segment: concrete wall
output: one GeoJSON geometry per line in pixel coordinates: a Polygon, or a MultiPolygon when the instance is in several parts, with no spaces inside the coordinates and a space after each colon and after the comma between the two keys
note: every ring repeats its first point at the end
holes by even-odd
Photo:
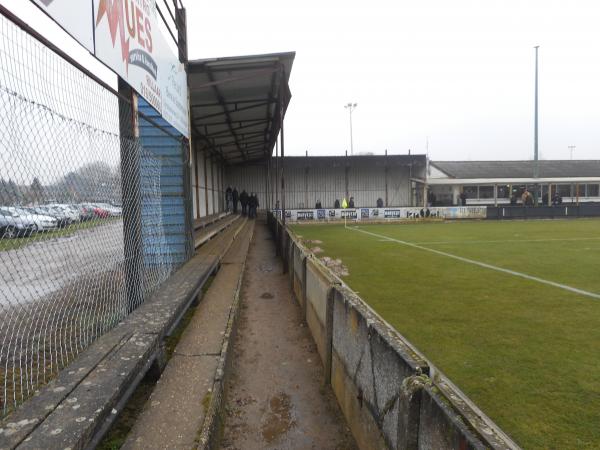
{"type": "Polygon", "coordinates": [[[268,222],[273,231],[277,230],[276,241],[288,269],[294,293],[303,309],[308,326],[314,339],[325,370],[325,382],[330,383],[353,435],[362,450],[389,449],[518,449],[517,445],[513,442],[462,393],[401,335],[374,312],[367,304],[326,268],[294,237],[285,233],[273,217],[269,215],[268,222]]]}

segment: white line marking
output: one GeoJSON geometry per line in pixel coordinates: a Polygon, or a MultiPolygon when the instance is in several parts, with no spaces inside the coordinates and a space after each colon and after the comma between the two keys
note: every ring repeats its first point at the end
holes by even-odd
{"type": "Polygon", "coordinates": [[[501,272],[558,288],[578,294],[596,299],[600,299],[600,294],[593,293],[569,286],[522,273],[478,261],[422,246],[417,244],[388,237],[388,236],[370,232],[360,229],[348,227],[348,229],[359,232],[414,248],[455,259],[466,263],[493,270],[501,272]]]}
{"type": "Polygon", "coordinates": [[[498,243],[507,243],[516,242],[525,244],[532,242],[546,242],[579,241],[600,240],[600,237],[593,237],[571,238],[559,238],[537,239],[528,239],[524,237],[523,239],[492,240],[485,240],[463,241],[435,241],[417,242],[414,244],[426,245],[449,244],[475,244],[498,243]]]}

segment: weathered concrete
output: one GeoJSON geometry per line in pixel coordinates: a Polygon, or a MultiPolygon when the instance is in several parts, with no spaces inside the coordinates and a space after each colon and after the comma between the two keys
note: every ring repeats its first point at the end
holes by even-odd
{"type": "Polygon", "coordinates": [[[292,287],[295,297],[301,306],[304,312],[306,311],[306,292],[305,288],[306,282],[306,253],[303,247],[299,246],[295,241],[293,260],[292,281],[292,287]]]}
{"type": "Polygon", "coordinates": [[[240,216],[234,215],[229,215],[225,214],[217,220],[211,222],[202,227],[200,227],[195,230],[194,239],[195,247],[197,248],[209,241],[240,219],[240,216]]]}
{"type": "Polygon", "coordinates": [[[207,278],[216,270],[223,252],[233,241],[236,230],[232,229],[220,235],[202,248],[202,252],[180,268],[153,296],[111,331],[100,338],[87,349],[54,380],[12,414],[0,423],[0,449],[25,448],[43,448],[47,449],[82,448],[93,445],[109,427],[126,401],[152,364],[163,361],[163,339],[168,335],[199,292],[207,278]]]}
{"type": "Polygon", "coordinates": [[[315,262],[314,258],[308,258],[306,261],[305,289],[306,293],[306,311],[305,309],[306,320],[316,344],[323,364],[326,367],[331,359],[331,345],[327,325],[327,317],[331,310],[330,292],[336,281],[321,265],[315,262]]]}
{"type": "Polygon", "coordinates": [[[301,310],[293,299],[288,276],[283,274],[282,264],[275,256],[274,243],[264,226],[258,224],[248,257],[242,292],[242,306],[232,366],[231,380],[228,384],[226,408],[227,413],[221,449],[241,450],[266,449],[311,449],[336,450],[356,448],[330,389],[322,384],[324,376],[316,348],[304,323],[301,310]]]}
{"type": "Polygon", "coordinates": [[[399,400],[402,390],[403,381],[410,377],[428,372],[427,364],[398,338],[392,330],[387,329],[370,310],[366,308],[360,299],[345,287],[336,287],[333,305],[332,376],[332,385],[348,421],[360,447],[364,449],[381,449],[384,442],[388,448],[407,448],[398,444],[410,441],[410,433],[405,416],[411,413],[410,409],[399,409],[403,404],[399,400]]]}
{"type": "Polygon", "coordinates": [[[340,406],[359,447],[363,449],[475,449],[486,448],[514,450],[520,448],[486,416],[453,384],[404,338],[292,237],[286,238],[282,229],[276,227],[276,221],[271,217],[268,222],[272,231],[281,233],[278,241],[284,248],[288,241],[293,249],[289,252],[281,252],[282,257],[289,257],[291,269],[294,273],[294,293],[304,296],[306,307],[305,316],[324,363],[326,381],[330,381],[340,406]],[[304,277],[300,278],[296,265],[304,266],[304,277]]]}
{"type": "Polygon", "coordinates": [[[196,447],[199,440],[199,432],[203,425],[213,398],[215,386],[223,376],[229,329],[231,325],[232,309],[236,300],[245,259],[254,223],[248,222],[221,261],[221,268],[185,330],[168,364],[123,447],[125,449],[175,449],[196,447]]]}

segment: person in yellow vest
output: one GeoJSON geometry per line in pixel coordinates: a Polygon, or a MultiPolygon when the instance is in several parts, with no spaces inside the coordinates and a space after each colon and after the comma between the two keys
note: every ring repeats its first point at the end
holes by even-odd
{"type": "Polygon", "coordinates": [[[343,198],[342,204],[342,208],[344,209],[348,208],[348,203],[346,199],[347,198],[343,198]]]}

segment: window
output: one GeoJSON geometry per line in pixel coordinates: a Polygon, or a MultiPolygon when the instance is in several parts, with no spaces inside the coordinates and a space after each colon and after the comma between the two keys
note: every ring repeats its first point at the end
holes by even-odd
{"type": "Polygon", "coordinates": [[[480,186],[479,189],[479,198],[482,199],[487,199],[494,198],[494,186],[480,186]]]}
{"type": "Polygon", "coordinates": [[[587,185],[586,186],[586,197],[596,197],[600,196],[600,186],[597,184],[589,184],[587,185]]]}
{"type": "Polygon", "coordinates": [[[571,195],[571,185],[569,184],[558,184],[556,187],[557,192],[559,196],[564,197],[570,197],[571,195]]]}
{"type": "Polygon", "coordinates": [[[497,186],[497,197],[503,199],[509,198],[510,196],[510,186],[508,185],[501,185],[497,186]]]}
{"type": "Polygon", "coordinates": [[[464,186],[463,191],[468,199],[471,199],[478,198],[478,191],[477,186],[464,186]]]}

